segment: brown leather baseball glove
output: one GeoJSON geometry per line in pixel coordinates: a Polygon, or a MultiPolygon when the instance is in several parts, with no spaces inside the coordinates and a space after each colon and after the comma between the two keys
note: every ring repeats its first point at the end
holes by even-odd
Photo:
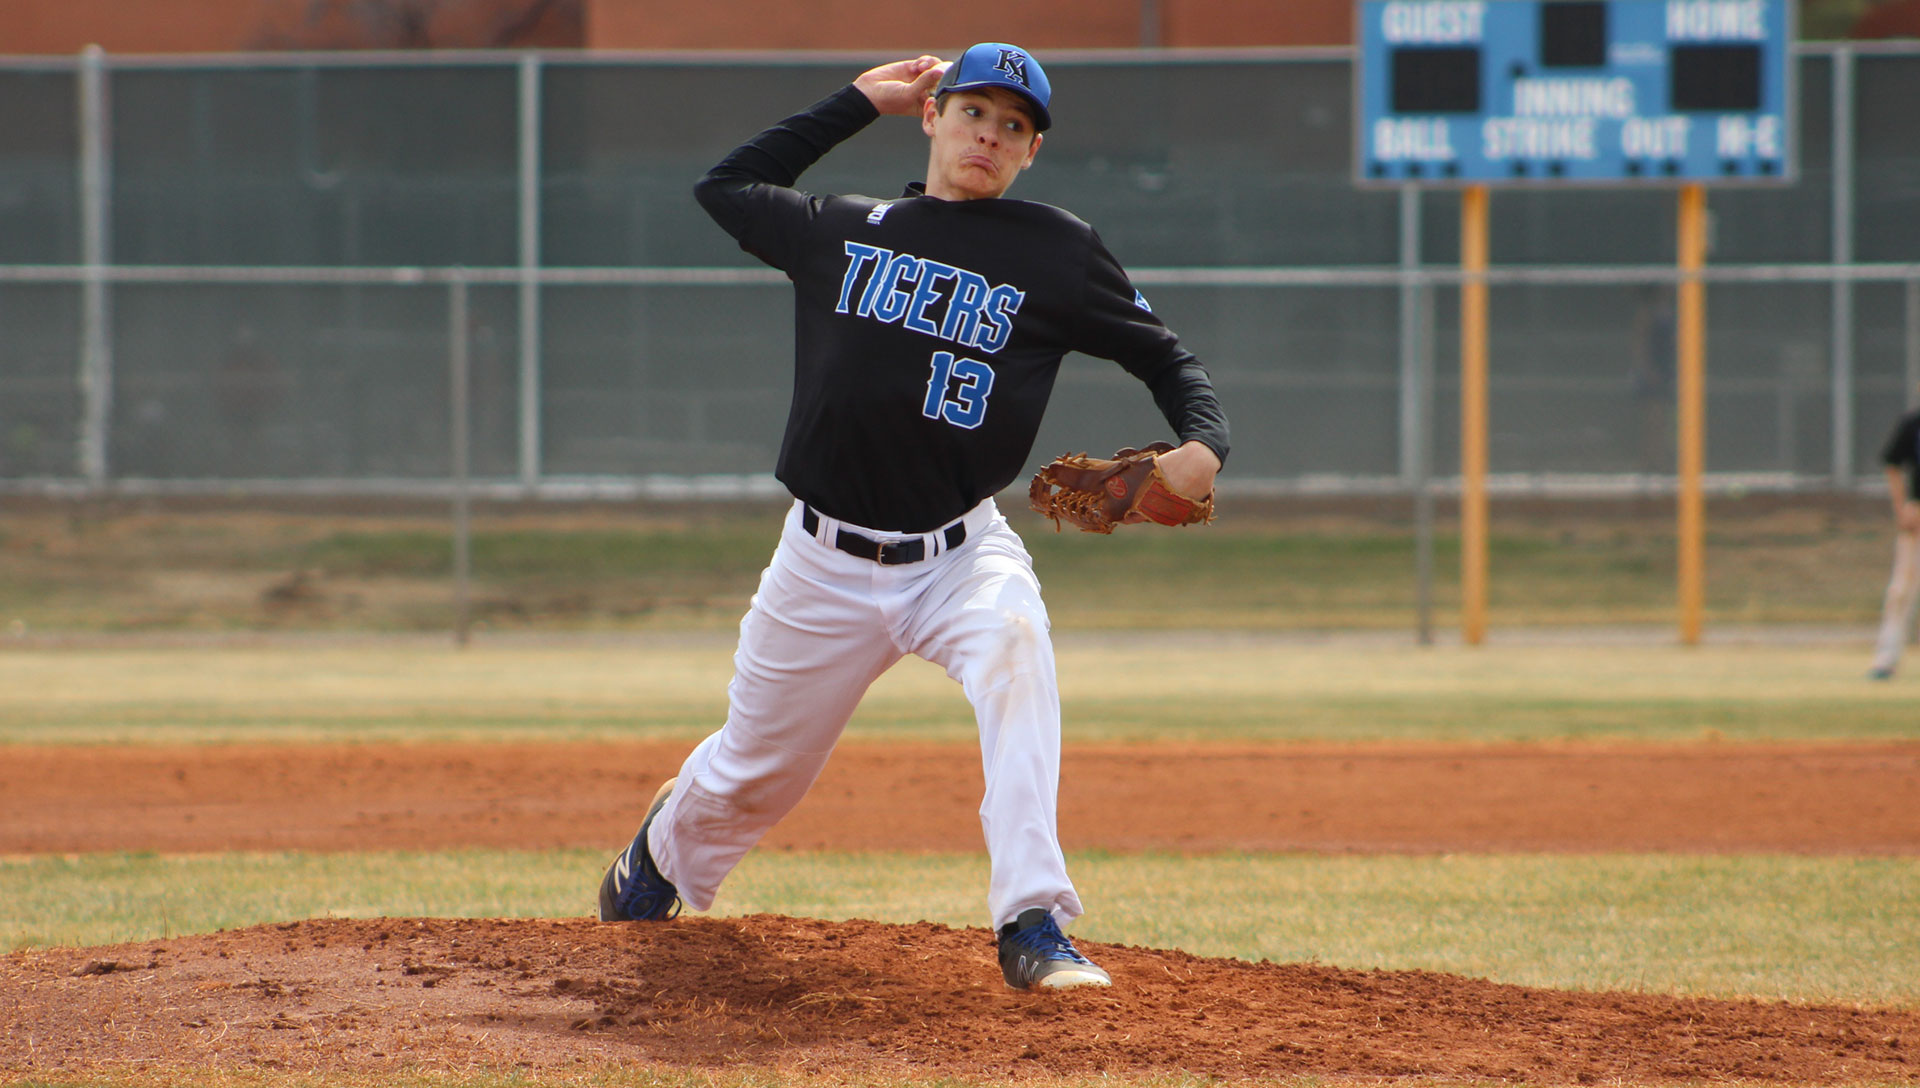
{"type": "Polygon", "coordinates": [[[1057,531],[1064,520],[1088,532],[1111,533],[1116,525],[1146,521],[1173,526],[1210,522],[1214,515],[1213,495],[1195,501],[1173,492],[1156,466],[1157,456],[1174,448],[1167,442],[1155,442],[1142,449],[1123,448],[1110,459],[1091,458],[1083,453],[1059,456],[1036,473],[1029,487],[1030,508],[1054,521],[1057,531]]]}

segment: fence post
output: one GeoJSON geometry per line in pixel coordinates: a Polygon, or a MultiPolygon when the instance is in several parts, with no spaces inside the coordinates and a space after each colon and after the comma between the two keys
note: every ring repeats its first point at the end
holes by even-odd
{"type": "MultiPolygon", "coordinates": [[[[1838,488],[1850,487],[1854,476],[1854,327],[1854,293],[1851,279],[1837,274],[1831,282],[1830,379],[1833,484],[1838,488]]],[[[1854,67],[1852,50],[1843,46],[1833,56],[1831,255],[1836,274],[1854,261],[1854,204],[1854,67]]]]}
{"type": "Polygon", "coordinates": [[[1419,412],[1423,421],[1422,480],[1416,495],[1415,509],[1417,542],[1416,571],[1419,621],[1417,634],[1420,645],[1433,643],[1433,605],[1435,576],[1433,467],[1436,369],[1437,292],[1432,281],[1423,274],[1418,285],[1418,372],[1420,387],[1419,412]]]}
{"type": "Polygon", "coordinates": [[[1419,645],[1432,644],[1432,388],[1432,364],[1426,308],[1431,291],[1421,276],[1421,189],[1410,185],[1400,189],[1399,219],[1401,279],[1399,289],[1400,337],[1400,459],[1402,479],[1412,492],[1414,502],[1416,563],[1416,632],[1419,645]]]}
{"type": "Polygon", "coordinates": [[[542,106],[540,57],[530,52],[520,59],[518,88],[519,123],[518,288],[519,316],[519,473],[522,485],[530,494],[537,486],[542,473],[541,398],[541,295],[539,277],[541,262],[541,112],[542,106]]]}
{"type": "Polygon", "coordinates": [[[471,624],[470,606],[471,504],[470,485],[468,285],[463,271],[455,269],[450,281],[448,318],[449,340],[451,468],[453,491],[453,549],[456,615],[454,632],[456,644],[463,647],[469,643],[471,624]]]}
{"type": "Polygon", "coordinates": [[[104,490],[109,470],[109,441],[113,379],[110,299],[107,272],[111,254],[110,231],[110,138],[109,94],[102,48],[90,44],[81,53],[78,69],[79,189],[82,269],[79,389],[82,401],[77,450],[80,472],[90,491],[104,490]]]}
{"type": "Polygon", "coordinates": [[[1920,273],[1909,276],[1905,286],[1904,374],[1905,378],[1904,402],[1910,410],[1920,403],[1920,273]]]}

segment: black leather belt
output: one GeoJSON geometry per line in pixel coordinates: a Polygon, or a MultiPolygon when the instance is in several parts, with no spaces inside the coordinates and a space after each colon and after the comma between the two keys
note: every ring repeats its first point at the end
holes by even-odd
{"type": "MultiPolygon", "coordinates": [[[[918,562],[927,559],[925,541],[919,538],[899,541],[879,541],[845,529],[838,529],[832,545],[845,553],[885,565],[896,565],[918,562]]],[[[966,528],[963,521],[957,521],[943,529],[946,550],[950,551],[959,546],[966,539],[966,528]]],[[[802,517],[803,528],[809,535],[818,535],[819,517],[809,505],[803,504],[802,517]]]]}

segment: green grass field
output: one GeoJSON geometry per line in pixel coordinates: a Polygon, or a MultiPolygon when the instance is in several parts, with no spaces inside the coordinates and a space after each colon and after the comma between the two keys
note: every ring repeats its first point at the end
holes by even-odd
{"type": "MultiPolygon", "coordinates": [[[[1075,861],[1105,901],[1083,930],[1091,938],[1244,958],[1317,959],[1345,967],[1427,967],[1540,985],[1920,1004],[1920,859],[1648,856],[1439,858],[1083,856],[1075,861]]],[[[1654,741],[1920,739],[1920,716],[1907,686],[1863,682],[1857,646],[1531,645],[1429,648],[1380,642],[1187,634],[1160,640],[1086,635],[1063,638],[1060,668],[1071,740],[1654,741]],[[1166,693],[1161,676],[1183,676],[1200,695],[1166,693]]],[[[712,727],[731,662],[728,641],[638,637],[459,648],[418,639],[303,642],[248,647],[41,649],[0,654],[0,744],[531,738],[568,741],[642,735],[694,739],[712,727]]],[[[532,916],[571,915],[601,858],[561,852],[508,858],[435,855],[12,858],[0,865],[0,945],[98,944],[332,913],[532,916]]],[[[750,856],[720,909],[971,924],[982,874],[979,857],[750,856]]],[[[970,739],[970,714],[954,685],[930,665],[910,660],[881,680],[852,727],[859,738],[970,739]]]]}
{"type": "MultiPolygon", "coordinates": [[[[1065,633],[1058,641],[1068,740],[1487,741],[1578,739],[1900,739],[1920,736],[1915,694],[1906,685],[1863,682],[1866,640],[1778,645],[1751,643],[1681,647],[1655,635],[1635,645],[1566,643],[1421,647],[1407,641],[1186,633],[1142,635],[1065,633]]],[[[464,651],[440,639],[323,640],[226,647],[183,645],[14,650],[0,654],[0,744],[252,740],[672,737],[698,740],[722,720],[733,643],[723,637],[634,636],[610,639],[480,640],[464,651]]],[[[940,670],[911,657],[880,679],[855,716],[852,736],[966,741],[975,736],[971,710],[940,670]]]]}
{"type": "MultiPolygon", "coordinates": [[[[447,631],[455,620],[450,524],[442,505],[274,512],[221,503],[172,510],[141,504],[52,504],[0,499],[0,632],[447,631]]],[[[1095,535],[1059,531],[1009,499],[1002,506],[1031,549],[1059,629],[1412,630],[1419,608],[1414,529],[1407,500],[1268,500],[1229,502],[1216,523],[1202,528],[1095,535]]],[[[487,507],[473,520],[471,617],[483,629],[502,631],[728,630],[733,627],[776,540],[781,508],[770,504],[675,506],[653,504],[570,508],[487,507]]],[[[1619,500],[1576,503],[1494,502],[1488,604],[1493,627],[1674,623],[1676,615],[1674,514],[1671,499],[1619,500]]],[[[1891,553],[1884,498],[1844,496],[1720,499],[1709,506],[1706,607],[1710,623],[1872,624],[1891,553]]],[[[1445,517],[1434,528],[1433,623],[1457,627],[1458,532],[1445,517]]]]}

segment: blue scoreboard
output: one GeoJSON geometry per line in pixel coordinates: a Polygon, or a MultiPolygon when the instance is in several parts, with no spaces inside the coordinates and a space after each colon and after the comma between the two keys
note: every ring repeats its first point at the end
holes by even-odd
{"type": "Polygon", "coordinates": [[[1360,60],[1356,70],[1356,180],[1366,185],[1455,184],[1786,183],[1796,175],[1789,48],[1794,36],[1789,0],[1360,0],[1357,7],[1360,60]]]}

